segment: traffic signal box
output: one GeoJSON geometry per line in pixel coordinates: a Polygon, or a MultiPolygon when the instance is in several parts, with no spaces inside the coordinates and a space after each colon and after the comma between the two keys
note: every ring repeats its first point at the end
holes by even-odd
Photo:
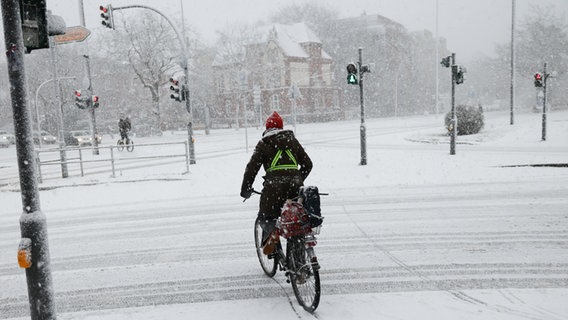
{"type": "Polygon", "coordinates": [[[358,70],[357,65],[356,63],[349,63],[347,66],[347,83],[350,84],[354,85],[358,85],[359,81],[359,74],[358,70]]]}
{"type": "Polygon", "coordinates": [[[101,24],[108,28],[113,29],[114,29],[112,5],[102,6],[102,5],[98,8],[100,8],[101,14],[100,13],[101,19],[101,24]]]}
{"type": "Polygon", "coordinates": [[[536,73],[534,76],[534,83],[535,87],[543,87],[543,78],[541,74],[540,73],[536,73]]]}

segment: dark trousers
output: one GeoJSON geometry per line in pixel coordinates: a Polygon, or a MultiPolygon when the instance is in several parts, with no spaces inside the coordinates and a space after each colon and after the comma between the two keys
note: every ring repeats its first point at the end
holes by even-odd
{"type": "Polygon", "coordinates": [[[261,217],[261,226],[263,229],[263,243],[267,238],[275,229],[276,221],[280,215],[283,206],[286,200],[296,198],[298,195],[299,189],[303,184],[302,180],[300,176],[288,176],[284,177],[274,177],[265,179],[259,205],[259,217],[261,217]]]}

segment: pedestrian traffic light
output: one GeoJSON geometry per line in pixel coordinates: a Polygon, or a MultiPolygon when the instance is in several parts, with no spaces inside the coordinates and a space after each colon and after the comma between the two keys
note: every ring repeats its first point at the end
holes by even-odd
{"type": "Polygon", "coordinates": [[[75,104],[78,108],[82,109],[86,109],[87,107],[85,99],[82,97],[81,90],[76,90],[74,91],[75,99],[75,104]]]}
{"type": "Polygon", "coordinates": [[[534,76],[534,83],[535,87],[543,87],[543,83],[542,76],[540,73],[536,73],[534,76]]]}
{"type": "Polygon", "coordinates": [[[170,78],[170,87],[171,93],[170,98],[175,100],[179,102],[182,101],[182,97],[180,94],[179,80],[172,78],[170,78]]]}
{"type": "Polygon", "coordinates": [[[112,6],[110,4],[106,6],[100,6],[101,15],[101,24],[108,28],[114,29],[113,16],[112,6]]]}
{"type": "Polygon", "coordinates": [[[348,84],[357,85],[359,82],[359,74],[358,70],[357,65],[356,63],[349,63],[347,66],[347,82],[348,84]]]}
{"type": "Polygon", "coordinates": [[[98,108],[99,106],[99,97],[95,95],[93,95],[92,98],[92,107],[94,108],[98,108]]]}

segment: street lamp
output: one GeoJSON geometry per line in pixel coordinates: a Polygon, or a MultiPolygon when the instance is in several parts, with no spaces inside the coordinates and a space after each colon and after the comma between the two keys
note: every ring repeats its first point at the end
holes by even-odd
{"type": "MultiPolygon", "coordinates": [[[[37,123],[36,122],[38,134],[41,134],[41,124],[39,108],[38,101],[38,97],[40,89],[46,84],[54,80],[55,79],[49,79],[40,84],[36,90],[34,104],[35,104],[37,123]]],[[[76,77],[60,77],[59,80],[70,79],[76,79],[76,77]]],[[[41,149],[42,145],[41,139],[39,139],[39,146],[41,149]]]]}

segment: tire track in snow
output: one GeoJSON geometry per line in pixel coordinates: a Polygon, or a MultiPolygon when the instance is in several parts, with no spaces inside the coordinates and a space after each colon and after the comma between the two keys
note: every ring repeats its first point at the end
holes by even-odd
{"type": "MultiPolygon", "coordinates": [[[[397,267],[383,267],[360,269],[321,269],[323,295],[421,291],[447,291],[455,294],[458,298],[470,303],[487,304],[472,296],[462,292],[467,289],[549,288],[568,288],[568,264],[498,264],[438,265],[407,266],[416,272],[411,275],[397,267]]],[[[291,286],[285,283],[285,277],[281,272],[276,275],[274,281],[262,274],[259,267],[259,274],[202,278],[104,287],[82,290],[56,291],[56,304],[59,312],[71,312],[156,305],[205,302],[210,301],[255,299],[293,296],[291,286]]],[[[15,298],[0,299],[0,319],[26,316],[28,306],[27,295],[15,298]]],[[[538,319],[536,315],[529,315],[528,319],[538,319]]],[[[518,312],[509,309],[509,313],[518,312]]]]}

